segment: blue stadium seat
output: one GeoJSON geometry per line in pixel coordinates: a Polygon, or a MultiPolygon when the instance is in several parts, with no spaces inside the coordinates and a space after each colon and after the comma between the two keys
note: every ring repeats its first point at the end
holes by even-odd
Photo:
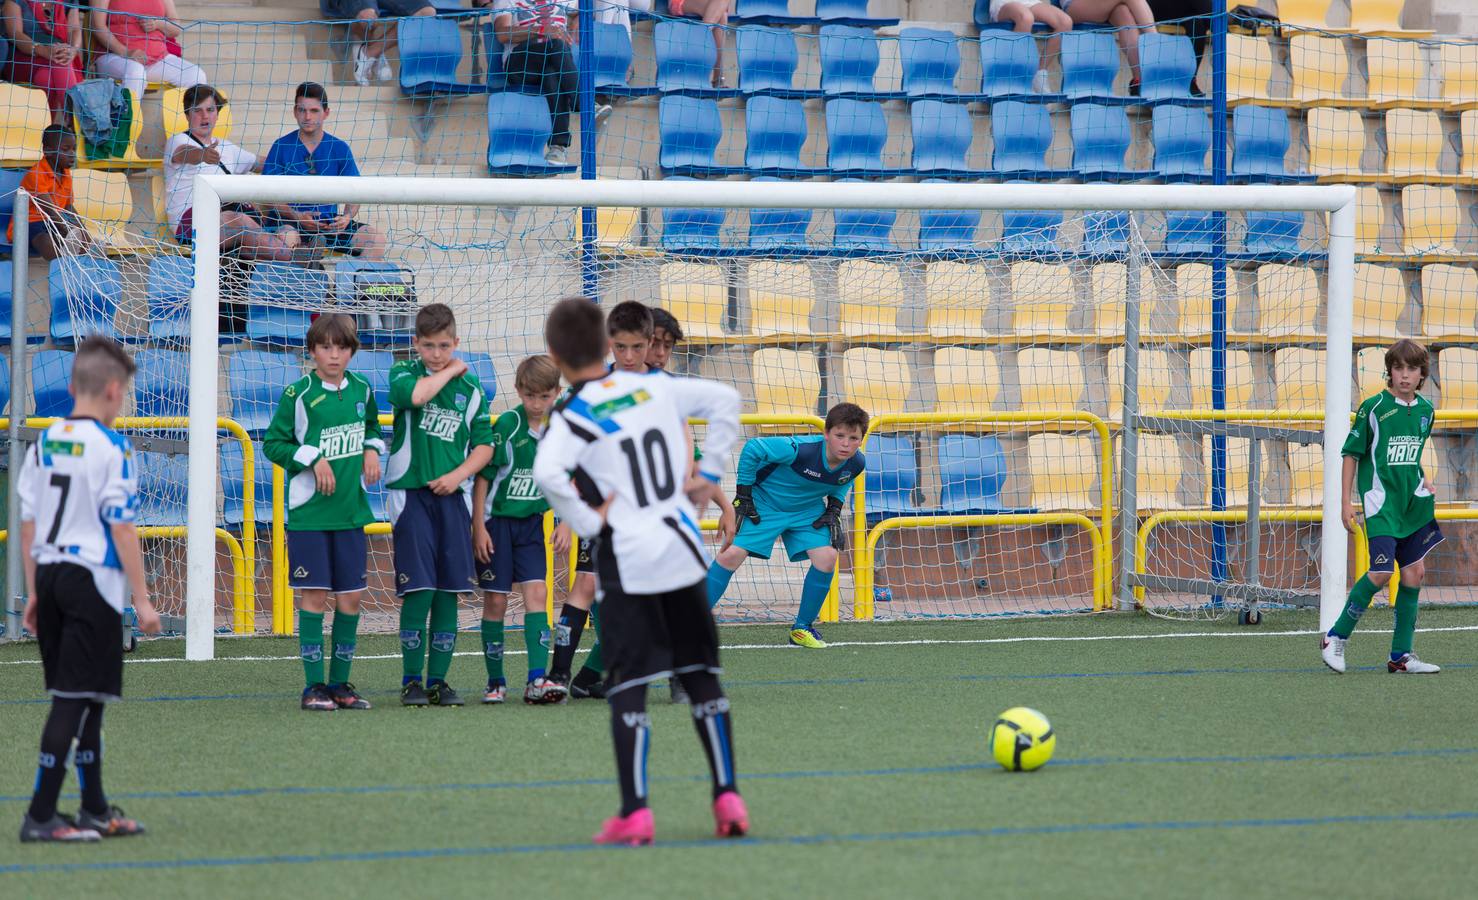
{"type": "MultiPolygon", "coordinates": [[[[12,338],[12,318],[13,310],[12,306],[13,296],[12,288],[13,270],[12,261],[8,260],[0,260],[0,321],[0,345],[9,346],[12,338]]],[[[45,336],[38,336],[43,340],[45,336]]]]}
{"type": "Polygon", "coordinates": [[[1002,210],[1002,231],[999,247],[1001,254],[1033,256],[1048,255],[1060,252],[1058,236],[1064,215],[1059,211],[1031,210],[1002,210]]]}
{"type": "Polygon", "coordinates": [[[655,92],[655,88],[632,89],[627,80],[633,57],[633,51],[629,30],[621,24],[596,21],[593,25],[594,40],[593,47],[594,57],[593,82],[595,90],[602,93],[642,93],[655,92]]]}
{"type": "Polygon", "coordinates": [[[820,95],[817,91],[796,90],[793,86],[794,77],[798,63],[798,54],[794,32],[787,29],[757,26],[745,26],[737,29],[736,39],[739,74],[739,90],[746,95],[769,92],[784,96],[799,96],[820,95]]]}
{"type": "Polygon", "coordinates": [[[391,352],[382,350],[361,350],[354,355],[349,368],[368,381],[373,392],[377,410],[381,414],[391,414],[389,392],[389,375],[395,359],[391,352]]]}
{"type": "Polygon", "coordinates": [[[662,96],[659,105],[660,165],[664,173],[710,174],[723,173],[715,164],[715,152],[722,134],[722,122],[716,100],[679,95],[662,96]]]}
{"type": "MultiPolygon", "coordinates": [[[[798,249],[806,246],[808,232],[812,218],[812,210],[808,208],[793,209],[779,208],[750,209],[748,240],[749,247],[754,250],[771,250],[798,249]]],[[[757,181],[779,181],[779,178],[762,176],[751,179],[757,181]]]]}
{"type": "Polygon", "coordinates": [[[1030,34],[1011,31],[987,31],[980,34],[979,51],[982,78],[980,91],[985,97],[1000,98],[1033,94],[1033,81],[1039,68],[1040,57],[1035,38],[1030,34]]]}
{"type": "Polygon", "coordinates": [[[911,103],[910,110],[912,129],[912,168],[918,172],[942,176],[950,174],[963,175],[972,173],[967,158],[973,138],[973,128],[968,110],[964,105],[933,100],[922,100],[911,103]]]}
{"type": "MultiPolygon", "coordinates": [[[[726,210],[719,208],[662,208],[661,212],[662,218],[661,246],[668,251],[715,251],[722,248],[719,233],[726,216],[726,210]]],[[[676,180],[692,180],[685,178],[677,178],[676,180]]],[[[664,98],[664,102],[668,99],[683,99],[679,98],[664,98]]]]}
{"type": "Polygon", "coordinates": [[[309,326],[311,314],[324,308],[327,297],[327,276],[325,272],[283,263],[258,262],[254,267],[248,283],[247,295],[248,303],[246,333],[249,340],[259,343],[300,346],[309,326]]]}
{"type": "Polygon", "coordinates": [[[1290,143],[1290,127],[1286,111],[1276,108],[1240,106],[1233,111],[1233,127],[1234,149],[1231,170],[1234,177],[1253,183],[1278,182],[1293,182],[1314,180],[1315,176],[1290,173],[1285,166],[1285,159],[1290,143]]]}
{"type": "Polygon", "coordinates": [[[1190,256],[1195,257],[1211,255],[1213,251],[1213,217],[1211,211],[1166,211],[1165,252],[1173,256],[1190,256]]]}
{"type": "Polygon", "coordinates": [[[386,508],[386,489],[384,485],[384,477],[372,484],[366,485],[366,496],[375,522],[388,522],[388,514],[386,508]]]}
{"type": "Polygon", "coordinates": [[[1132,181],[1156,176],[1154,171],[1136,171],[1129,168],[1126,159],[1132,135],[1128,116],[1125,107],[1083,103],[1072,106],[1070,113],[1070,128],[1073,141],[1073,167],[1085,180],[1104,181],[1132,181]]]}
{"type": "Polygon", "coordinates": [[[1119,70],[1120,54],[1113,32],[1102,30],[1090,31],[1074,31],[1062,35],[1060,63],[1062,71],[1062,93],[1072,99],[1113,97],[1113,83],[1119,70]]]}
{"type": "Polygon", "coordinates": [[[1152,126],[1155,170],[1167,181],[1198,181],[1210,179],[1211,173],[1206,161],[1211,141],[1211,124],[1205,109],[1166,104],[1154,107],[1152,111],[1152,126]]]}
{"type": "Polygon", "coordinates": [[[51,310],[50,333],[54,343],[71,347],[80,339],[89,335],[118,336],[114,323],[118,299],[124,296],[125,290],[118,266],[112,260],[83,256],[67,256],[51,261],[49,268],[49,283],[51,310]]]}
{"type": "Polygon", "coordinates": [[[800,153],[808,135],[806,114],[802,100],[762,96],[749,98],[746,104],[746,131],[747,135],[745,165],[751,171],[766,170],[776,174],[798,177],[826,174],[826,170],[802,171],[800,161],[800,153]]]}
{"type": "Polygon", "coordinates": [[[458,23],[455,19],[430,16],[417,16],[400,20],[397,25],[400,66],[399,81],[403,93],[410,96],[483,94],[488,91],[487,85],[459,81],[457,72],[463,57],[462,40],[458,23]]]}
{"type": "Polygon", "coordinates": [[[187,524],[188,470],[188,457],[183,454],[172,455],[159,452],[135,451],[140,502],[137,525],[155,527],[180,527],[187,524]]]}
{"type": "MultiPolygon", "coordinates": [[[[235,440],[221,440],[219,466],[223,499],[223,521],[227,526],[240,528],[244,521],[244,463],[240,444],[235,440]]],[[[253,498],[254,520],[259,529],[272,521],[272,486],[274,465],[266,458],[259,443],[254,446],[253,460],[254,476],[253,498]]],[[[263,536],[259,530],[258,537],[263,536]]]]}
{"type": "Polygon", "coordinates": [[[943,435],[939,440],[940,507],[944,513],[957,515],[994,513],[1002,509],[1001,494],[1008,472],[1006,454],[996,437],[965,435],[943,435]]]}
{"type": "Polygon", "coordinates": [[[961,64],[957,37],[949,31],[920,28],[905,28],[900,31],[898,41],[902,70],[902,89],[908,97],[953,96],[957,94],[953,81],[961,64]]]}
{"type": "Polygon", "coordinates": [[[136,366],[134,415],[142,417],[180,417],[188,415],[189,368],[189,353],[173,350],[141,349],[134,355],[136,366]]]}
{"type": "Polygon", "coordinates": [[[833,99],[825,103],[828,143],[828,167],[834,171],[855,174],[885,175],[897,173],[883,169],[882,151],[887,139],[887,122],[881,103],[848,99],[833,99]]]}
{"type": "Polygon", "coordinates": [[[495,367],[489,353],[471,352],[460,354],[468,366],[470,372],[477,378],[489,400],[497,396],[498,386],[498,380],[495,367]]]}
{"type": "Polygon", "coordinates": [[[827,96],[850,95],[870,96],[874,94],[874,77],[880,61],[878,39],[870,30],[840,25],[827,25],[820,29],[819,50],[821,65],[821,90],[827,96]]]}
{"type": "Polygon", "coordinates": [[[1301,239],[1304,223],[1304,214],[1299,211],[1250,211],[1244,214],[1244,254],[1259,257],[1285,257],[1299,254],[1308,250],[1302,243],[1301,239]]]}
{"type": "Polygon", "coordinates": [[[997,175],[1031,180],[1070,177],[1076,174],[1070,170],[1047,170],[1045,163],[1046,153],[1052,143],[1053,129],[1050,114],[1046,106],[1012,101],[1003,101],[991,105],[991,127],[994,146],[992,167],[997,175]]]}
{"type": "Polygon", "coordinates": [[[190,340],[190,315],[189,302],[193,284],[194,261],[189,257],[162,254],[150,260],[147,281],[147,297],[150,319],[150,336],[155,341],[178,343],[190,340]]]}
{"type": "MultiPolygon", "coordinates": [[[[402,265],[382,260],[341,259],[336,264],[333,274],[333,297],[340,303],[353,302],[356,295],[375,285],[393,285],[396,292],[404,291],[409,276],[402,265]]],[[[376,312],[366,311],[355,314],[359,340],[362,346],[371,347],[390,346],[403,347],[411,342],[413,315],[391,307],[382,319],[376,312]]]]}
{"type": "Polygon", "coordinates": [[[1197,60],[1191,39],[1184,35],[1170,35],[1152,31],[1139,36],[1139,49],[1141,68],[1140,98],[1144,100],[1190,99],[1192,84],[1196,74],[1197,60]]]}
{"type": "Polygon", "coordinates": [[[1125,211],[1110,211],[1106,212],[1091,212],[1084,215],[1081,253],[1096,257],[1111,256],[1121,256],[1127,253],[1130,225],[1130,214],[1125,211]]]}
{"type": "Polygon", "coordinates": [[[764,25],[785,25],[789,26],[817,24],[821,21],[817,17],[798,16],[792,15],[785,0],[738,0],[734,13],[730,18],[730,22],[737,22],[764,25]]]}
{"type": "Polygon", "coordinates": [[[887,517],[919,514],[919,508],[915,501],[919,477],[917,453],[914,439],[908,435],[874,434],[868,440],[865,452],[867,463],[865,512],[872,522],[887,517]]]}
{"type": "Polygon", "coordinates": [[[488,163],[491,173],[510,175],[549,175],[573,172],[577,167],[573,165],[559,166],[548,164],[543,156],[552,132],[552,124],[547,103],[543,96],[508,91],[490,94],[488,98],[488,163]]]}
{"type": "MultiPolygon", "coordinates": [[[[0,253],[7,256],[11,254],[12,248],[9,237],[7,237],[13,209],[14,193],[26,171],[18,169],[0,169],[0,253]]],[[[9,41],[0,41],[8,48],[9,41]]]]}
{"type": "MultiPolygon", "coordinates": [[[[976,249],[976,235],[982,216],[981,210],[921,209],[918,213],[919,222],[918,245],[920,250],[928,252],[954,252],[976,249]]],[[[924,183],[946,183],[938,179],[926,179],[924,183]]]]}
{"type": "Polygon", "coordinates": [[[490,18],[482,27],[482,39],[486,72],[486,83],[490,92],[504,91],[507,86],[502,44],[497,38],[493,22],[490,18]]]}
{"type": "MultiPolygon", "coordinates": [[[[833,243],[835,248],[842,251],[894,251],[896,247],[890,235],[897,218],[897,210],[838,209],[833,211],[834,229],[833,243]]],[[[844,182],[854,182],[858,179],[840,179],[844,182]]]]}
{"type": "Polygon", "coordinates": [[[654,31],[654,48],[657,62],[656,85],[664,93],[683,91],[712,95],[720,93],[711,87],[712,70],[716,59],[716,51],[710,27],[694,20],[682,19],[668,19],[657,22],[654,31]]]}
{"type": "Polygon", "coordinates": [[[8,358],[0,358],[0,369],[4,369],[0,374],[0,415],[8,415],[8,405],[10,400],[11,388],[10,367],[8,358]]]}
{"type": "Polygon", "coordinates": [[[886,17],[870,17],[867,13],[867,0],[817,0],[815,7],[816,17],[825,22],[869,28],[886,27],[899,24],[899,19],[886,17]]]}
{"type": "Polygon", "coordinates": [[[70,351],[52,350],[40,350],[31,353],[31,380],[33,404],[31,415],[38,417],[61,417],[69,414],[72,407],[72,400],[68,392],[68,387],[74,354],[70,351]]]}
{"type": "Polygon", "coordinates": [[[244,350],[232,353],[227,357],[228,389],[230,400],[229,416],[254,436],[265,431],[285,388],[305,375],[301,354],[244,350]]]}

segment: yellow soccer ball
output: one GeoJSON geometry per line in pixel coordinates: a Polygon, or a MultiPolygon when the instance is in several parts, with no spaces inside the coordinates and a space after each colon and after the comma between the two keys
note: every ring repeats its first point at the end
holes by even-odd
{"type": "Polygon", "coordinates": [[[998,716],[991,728],[989,742],[995,760],[1008,771],[1032,771],[1046,764],[1051,758],[1055,749],[1055,734],[1050,723],[1042,713],[1028,707],[1015,707],[1005,711],[998,716]]]}

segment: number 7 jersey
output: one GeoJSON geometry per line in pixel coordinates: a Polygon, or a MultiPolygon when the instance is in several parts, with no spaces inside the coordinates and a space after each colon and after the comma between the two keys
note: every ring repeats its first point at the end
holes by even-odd
{"type": "Polygon", "coordinates": [[[614,576],[626,594],[651,594],[686,588],[705,577],[709,563],[694,510],[683,489],[691,461],[686,439],[689,418],[703,418],[709,424],[699,473],[717,483],[738,434],[739,395],[733,388],[713,382],[688,378],[655,378],[629,372],[612,372],[599,379],[577,383],[553,411],[534,464],[534,479],[556,513],[581,537],[601,536],[595,564],[602,580],[614,576]],[[611,502],[604,523],[595,507],[611,502]]]}

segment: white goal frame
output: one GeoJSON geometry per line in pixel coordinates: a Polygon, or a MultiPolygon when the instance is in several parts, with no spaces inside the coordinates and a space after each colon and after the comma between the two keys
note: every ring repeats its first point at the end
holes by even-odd
{"type": "Polygon", "coordinates": [[[296,176],[234,176],[207,174],[196,177],[193,198],[195,280],[191,300],[190,416],[186,601],[186,659],[213,659],[219,345],[218,341],[221,205],[234,202],[285,202],[466,206],[896,209],[1127,211],[1204,210],[1239,211],[1313,211],[1329,213],[1323,496],[1320,628],[1330,627],[1345,599],[1347,539],[1341,520],[1339,451],[1348,431],[1351,400],[1353,272],[1356,189],[1351,186],[1247,186],[1137,185],[685,182],[679,181],[420,178],[296,176]]]}

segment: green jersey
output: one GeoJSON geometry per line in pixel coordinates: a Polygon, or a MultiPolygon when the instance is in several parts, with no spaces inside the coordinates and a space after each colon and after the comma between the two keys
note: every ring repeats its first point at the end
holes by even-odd
{"type": "Polygon", "coordinates": [[[1424,447],[1433,427],[1434,406],[1419,394],[1408,404],[1398,399],[1386,390],[1362,402],[1341,454],[1358,460],[1356,484],[1362,502],[1367,535],[1404,538],[1435,519],[1435,498],[1427,488],[1421,462],[1424,447]]]}
{"type": "Polygon", "coordinates": [[[286,387],[264,438],[264,453],[270,460],[283,468],[288,477],[287,524],[289,530],[344,530],[360,528],[374,521],[362,480],[364,451],[369,448],[385,454],[373,391],[366,380],[353,372],[346,372],[338,386],[322,381],[315,372],[286,387]],[[321,458],[330,462],[336,486],[332,495],[319,493],[313,468],[321,458]]]}
{"type": "Polygon", "coordinates": [[[418,359],[398,362],[390,369],[389,395],[394,414],[393,438],[385,475],[388,488],[399,490],[423,488],[432,481],[451,472],[466,461],[472,446],[491,443],[492,435],[487,401],[478,381],[469,371],[453,379],[419,408],[411,403],[417,381],[430,374],[423,362],[418,359]]]}
{"type": "Polygon", "coordinates": [[[489,517],[523,518],[543,514],[550,507],[533,481],[532,472],[543,424],[535,425],[529,422],[524,406],[520,405],[501,414],[494,423],[492,431],[493,458],[479,475],[489,482],[487,505],[484,514],[489,517]]]}

